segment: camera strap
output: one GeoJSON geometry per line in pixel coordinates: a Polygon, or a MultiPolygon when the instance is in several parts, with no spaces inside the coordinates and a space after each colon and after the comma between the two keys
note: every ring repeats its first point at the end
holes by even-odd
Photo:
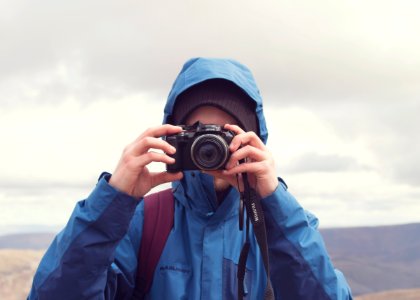
{"type": "Polygon", "coordinates": [[[249,222],[251,221],[256,239],[260,249],[267,278],[267,284],[265,288],[264,295],[264,300],[270,300],[274,299],[274,294],[270,279],[269,257],[266,228],[264,214],[261,203],[261,198],[254,189],[250,187],[246,173],[242,174],[244,189],[243,198],[241,195],[239,218],[239,224],[240,230],[243,230],[243,224],[244,206],[246,209],[246,240],[241,251],[239,261],[237,274],[238,282],[238,299],[243,299],[246,295],[244,283],[246,268],[246,263],[250,247],[249,234],[249,222]]]}

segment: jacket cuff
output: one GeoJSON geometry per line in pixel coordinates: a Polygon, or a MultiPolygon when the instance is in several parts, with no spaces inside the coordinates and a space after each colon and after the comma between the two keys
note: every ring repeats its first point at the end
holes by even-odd
{"type": "Polygon", "coordinates": [[[102,172],[98,179],[97,187],[103,188],[108,190],[113,194],[122,196],[133,199],[138,202],[138,201],[142,199],[143,198],[138,199],[116,188],[109,184],[109,181],[112,175],[111,173],[106,172],[102,172]]]}
{"type": "Polygon", "coordinates": [[[138,199],[120,191],[115,188],[108,183],[108,182],[112,174],[104,172],[102,173],[96,186],[87,199],[79,204],[81,210],[84,211],[89,212],[89,219],[93,221],[101,217],[105,213],[107,214],[109,219],[117,221],[124,223],[127,227],[138,203],[138,199]]]}
{"type": "Polygon", "coordinates": [[[278,225],[284,225],[290,221],[290,219],[295,219],[297,215],[301,214],[302,218],[307,219],[306,214],[304,210],[294,197],[287,191],[287,185],[283,180],[279,178],[279,184],[274,192],[270,195],[260,200],[264,211],[269,211],[274,217],[275,215],[275,220],[278,225]]]}

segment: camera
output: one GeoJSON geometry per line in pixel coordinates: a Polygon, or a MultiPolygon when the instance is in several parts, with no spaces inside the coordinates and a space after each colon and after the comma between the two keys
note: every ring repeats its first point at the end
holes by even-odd
{"type": "Polygon", "coordinates": [[[174,155],[168,155],[175,159],[175,163],[166,165],[167,172],[176,172],[186,170],[212,170],[223,169],[230,157],[229,145],[235,134],[231,131],[223,129],[221,125],[210,125],[197,122],[192,125],[180,125],[184,130],[178,134],[165,136],[164,139],[171,145],[178,149],[174,155]]]}

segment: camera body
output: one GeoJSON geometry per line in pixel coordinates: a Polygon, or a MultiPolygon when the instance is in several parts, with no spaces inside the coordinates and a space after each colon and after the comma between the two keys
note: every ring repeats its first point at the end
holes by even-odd
{"type": "Polygon", "coordinates": [[[175,159],[175,163],[166,165],[167,172],[176,172],[186,170],[212,170],[223,169],[230,157],[229,145],[234,137],[234,132],[224,129],[219,125],[208,125],[197,122],[192,125],[180,125],[184,130],[178,134],[165,136],[164,139],[171,145],[178,149],[174,155],[168,155],[175,159]]]}

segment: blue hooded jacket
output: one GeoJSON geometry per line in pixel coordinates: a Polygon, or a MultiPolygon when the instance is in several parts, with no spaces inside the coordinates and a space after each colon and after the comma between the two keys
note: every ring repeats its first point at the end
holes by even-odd
{"type": "MultiPolygon", "coordinates": [[[[58,234],[44,256],[35,275],[28,299],[130,299],[136,282],[137,259],[142,233],[144,210],[143,202],[117,190],[108,184],[110,174],[105,174],[87,199],[77,204],[66,227],[58,234]]],[[[240,252],[246,238],[246,232],[238,230],[238,192],[232,187],[220,205],[217,204],[212,177],[195,171],[184,172],[183,180],[172,183],[175,201],[174,226],[169,236],[154,275],[153,284],[146,299],[237,299],[237,280],[236,275],[240,252]]],[[[265,215],[270,259],[270,276],[276,299],[290,300],[305,299],[317,300],[330,299],[352,299],[349,288],[342,273],[334,269],[317,228],[318,220],[303,209],[288,191],[285,183],[281,182],[275,192],[261,200],[265,215]]],[[[190,87],[205,80],[219,78],[231,81],[241,88],[255,101],[261,139],[266,143],[268,134],[264,117],[261,97],[251,72],[244,66],[234,60],[196,58],[190,60],[184,65],[171,90],[165,107],[164,124],[171,114],[178,95],[190,87]]],[[[248,299],[262,299],[267,280],[261,256],[251,228],[250,233],[251,247],[246,266],[245,286],[248,299]]]]}

